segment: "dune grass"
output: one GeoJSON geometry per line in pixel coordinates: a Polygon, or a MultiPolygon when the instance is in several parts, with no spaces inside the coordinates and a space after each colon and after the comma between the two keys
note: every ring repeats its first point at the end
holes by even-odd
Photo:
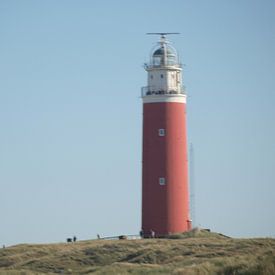
{"type": "Polygon", "coordinates": [[[0,250],[0,274],[14,275],[53,274],[165,274],[239,274],[245,275],[255,274],[275,274],[275,239],[266,238],[260,239],[232,239],[217,233],[213,233],[203,230],[199,230],[171,236],[167,239],[118,240],[95,240],[64,244],[28,245],[18,245],[0,250]]]}

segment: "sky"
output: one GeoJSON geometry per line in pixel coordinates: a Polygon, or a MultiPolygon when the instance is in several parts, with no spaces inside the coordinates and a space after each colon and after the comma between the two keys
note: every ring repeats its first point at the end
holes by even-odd
{"type": "Polygon", "coordinates": [[[74,235],[83,240],[96,238],[96,234],[103,236],[114,236],[122,234],[138,234],[141,226],[141,164],[142,102],[140,96],[141,87],[146,86],[147,76],[142,64],[149,60],[151,50],[159,38],[155,36],[147,36],[146,32],[181,32],[169,38],[178,51],[183,65],[183,81],[188,94],[187,109],[188,148],[193,143],[194,153],[192,162],[194,172],[192,209],[195,225],[234,237],[275,237],[275,23],[275,2],[270,0],[225,0],[191,1],[183,0],[163,1],[51,0],[0,0],[0,245],[12,245],[20,243],[37,243],[60,242],[74,235]]]}

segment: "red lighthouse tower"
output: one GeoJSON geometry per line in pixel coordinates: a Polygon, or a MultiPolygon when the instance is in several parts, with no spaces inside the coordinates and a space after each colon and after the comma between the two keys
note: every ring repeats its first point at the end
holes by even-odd
{"type": "Polygon", "coordinates": [[[149,236],[153,230],[157,236],[160,236],[187,231],[191,228],[191,223],[189,215],[188,169],[187,156],[186,113],[186,95],[182,85],[182,69],[178,59],[177,52],[166,39],[167,33],[156,33],[162,36],[160,40],[152,52],[149,64],[145,64],[145,69],[148,74],[147,86],[142,88],[143,112],[143,141],[142,164],[142,229],[145,237],[149,236]]]}

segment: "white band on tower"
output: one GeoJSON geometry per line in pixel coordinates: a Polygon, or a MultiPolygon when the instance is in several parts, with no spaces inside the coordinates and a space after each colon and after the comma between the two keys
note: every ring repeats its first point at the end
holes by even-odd
{"type": "Polygon", "coordinates": [[[144,105],[146,103],[152,103],[169,102],[182,103],[186,103],[186,95],[154,95],[156,96],[152,95],[150,96],[146,96],[142,97],[144,105]]]}

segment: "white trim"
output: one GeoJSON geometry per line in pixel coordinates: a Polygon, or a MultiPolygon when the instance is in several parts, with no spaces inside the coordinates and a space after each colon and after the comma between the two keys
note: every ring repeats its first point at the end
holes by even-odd
{"type": "Polygon", "coordinates": [[[164,66],[166,67],[160,66],[153,66],[151,67],[145,67],[145,69],[147,72],[152,71],[168,71],[166,70],[173,71],[182,71],[182,68],[181,67],[171,66],[164,66]]]}
{"type": "Polygon", "coordinates": [[[182,103],[186,103],[186,95],[149,95],[151,96],[146,96],[142,97],[143,101],[143,103],[150,103],[167,102],[173,102],[182,103]]]}

